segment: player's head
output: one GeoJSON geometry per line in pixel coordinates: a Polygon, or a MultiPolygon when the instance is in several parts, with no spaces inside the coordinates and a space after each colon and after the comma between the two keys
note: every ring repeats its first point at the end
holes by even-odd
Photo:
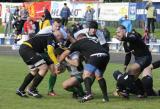
{"type": "Polygon", "coordinates": [[[85,33],[80,33],[76,38],[76,40],[80,40],[88,37],[86,35],[85,33]]]}
{"type": "Polygon", "coordinates": [[[53,31],[60,30],[61,24],[61,20],[59,18],[55,18],[57,19],[54,19],[53,27],[53,31]]]}
{"type": "Polygon", "coordinates": [[[58,30],[54,31],[53,33],[56,39],[56,41],[61,42],[64,38],[62,33],[58,30]]]}
{"type": "Polygon", "coordinates": [[[89,35],[95,35],[98,28],[98,23],[95,21],[90,21],[88,26],[89,28],[89,35]]]}
{"type": "Polygon", "coordinates": [[[126,28],[122,25],[121,25],[117,28],[116,33],[116,38],[121,41],[125,38],[126,34],[126,28]]]}

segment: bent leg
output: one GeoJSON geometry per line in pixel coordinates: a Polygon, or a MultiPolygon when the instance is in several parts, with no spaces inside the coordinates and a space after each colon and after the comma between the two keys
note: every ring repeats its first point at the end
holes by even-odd
{"type": "Polygon", "coordinates": [[[54,87],[56,82],[57,76],[54,72],[54,65],[52,63],[49,67],[51,73],[49,79],[48,84],[49,82],[48,92],[53,92],[54,87]]]}

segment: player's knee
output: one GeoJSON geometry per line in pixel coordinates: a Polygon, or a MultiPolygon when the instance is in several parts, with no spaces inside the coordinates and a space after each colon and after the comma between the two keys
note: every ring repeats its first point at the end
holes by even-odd
{"type": "Polygon", "coordinates": [[[89,72],[85,71],[84,71],[83,75],[83,79],[88,78],[86,77],[91,77],[91,74],[89,72]]]}
{"type": "Polygon", "coordinates": [[[35,76],[39,70],[37,69],[33,69],[35,70],[30,70],[30,73],[35,76]]]}
{"type": "Polygon", "coordinates": [[[132,67],[131,65],[128,73],[128,74],[137,76],[138,75],[141,73],[141,66],[139,64],[135,63],[136,64],[132,64],[132,67]]]}
{"type": "Polygon", "coordinates": [[[142,77],[148,76],[152,76],[151,72],[152,72],[151,68],[152,70],[151,66],[148,66],[148,67],[144,69],[142,73],[142,77]]]}
{"type": "Polygon", "coordinates": [[[68,84],[65,82],[63,82],[62,85],[63,89],[67,90],[66,89],[68,88],[68,84]]]}
{"type": "Polygon", "coordinates": [[[96,80],[98,80],[98,81],[104,78],[101,76],[96,75],[96,80]]]}
{"type": "Polygon", "coordinates": [[[45,64],[42,65],[37,68],[39,68],[39,72],[38,72],[41,76],[45,76],[45,74],[46,74],[48,70],[48,66],[45,64]]]}
{"type": "Polygon", "coordinates": [[[152,88],[153,86],[153,81],[152,77],[147,75],[148,76],[144,76],[141,81],[142,81],[144,88],[149,89],[147,88],[152,88]]]}
{"type": "Polygon", "coordinates": [[[43,64],[39,66],[38,69],[41,70],[47,71],[48,69],[48,65],[47,64],[43,64]]]}
{"type": "Polygon", "coordinates": [[[144,86],[145,92],[146,92],[148,96],[156,96],[157,95],[153,89],[153,80],[151,76],[146,76],[142,78],[143,88],[144,86]]]}

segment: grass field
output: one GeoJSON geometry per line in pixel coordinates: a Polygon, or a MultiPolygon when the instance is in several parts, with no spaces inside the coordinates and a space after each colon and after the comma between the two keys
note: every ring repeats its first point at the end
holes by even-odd
{"type": "MultiPolygon", "coordinates": [[[[63,90],[61,85],[63,81],[69,77],[70,76],[66,73],[59,75],[58,78],[55,88],[56,93],[57,92],[58,96],[54,97],[48,97],[47,94],[48,73],[39,87],[39,92],[45,96],[41,99],[37,99],[32,97],[26,98],[22,98],[16,95],[15,92],[16,88],[20,85],[24,78],[27,72],[27,69],[25,65],[19,57],[4,56],[0,56],[0,105],[0,109],[158,109],[159,106],[160,108],[160,98],[158,97],[149,97],[145,99],[139,99],[133,96],[128,100],[118,97],[114,97],[112,94],[115,88],[115,81],[113,80],[112,73],[115,69],[122,69],[122,65],[120,64],[112,64],[111,62],[107,68],[105,75],[105,77],[107,81],[110,100],[110,102],[108,103],[104,103],[100,100],[102,100],[101,96],[101,92],[96,81],[95,82],[92,89],[93,89],[93,93],[95,94],[95,99],[86,103],[82,104],[81,104],[76,100],[71,98],[71,94],[63,90]]],[[[159,70],[155,70],[154,73],[154,85],[156,89],[160,89],[160,77],[159,70]]]]}

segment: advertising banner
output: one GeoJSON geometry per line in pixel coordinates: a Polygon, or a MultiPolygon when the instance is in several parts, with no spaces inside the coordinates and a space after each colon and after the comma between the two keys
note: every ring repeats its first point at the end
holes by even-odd
{"type": "Polygon", "coordinates": [[[67,3],[67,5],[70,9],[72,15],[71,16],[71,17],[78,18],[83,18],[86,10],[87,6],[89,6],[95,10],[95,14],[94,15],[96,16],[94,16],[96,19],[97,11],[97,4],[82,3],[77,3],[63,2],[58,2],[52,1],[51,4],[51,14],[53,18],[61,17],[60,16],[60,12],[64,5],[64,3],[67,3]]]}
{"type": "Polygon", "coordinates": [[[99,20],[113,21],[117,21],[122,17],[125,15],[128,15],[128,9],[129,3],[102,3],[104,4],[100,4],[99,8],[100,6],[100,11],[99,20]]]}
{"type": "Polygon", "coordinates": [[[44,2],[32,2],[26,3],[28,2],[24,3],[24,4],[27,9],[29,13],[30,17],[35,18],[41,18],[41,17],[44,13],[44,8],[47,8],[50,12],[51,8],[51,2],[50,1],[46,1],[44,2]]]}
{"type": "Polygon", "coordinates": [[[75,2],[86,2],[84,3],[88,2],[92,3],[91,2],[93,3],[98,2],[103,2],[105,0],[68,0],[66,1],[75,2]]]}
{"type": "Polygon", "coordinates": [[[129,6],[128,9],[129,7],[128,11],[128,15],[130,20],[136,20],[136,3],[129,3],[129,6]]]}

